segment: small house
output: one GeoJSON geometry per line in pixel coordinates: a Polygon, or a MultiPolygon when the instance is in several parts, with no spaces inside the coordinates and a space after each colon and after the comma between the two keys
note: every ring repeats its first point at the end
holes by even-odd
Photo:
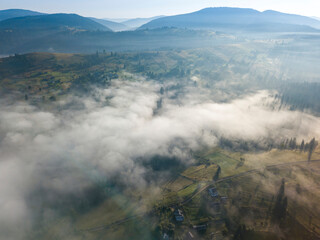
{"type": "Polygon", "coordinates": [[[180,209],[176,209],[174,212],[174,214],[176,221],[180,222],[184,221],[184,216],[181,210],[180,209]]]}
{"type": "Polygon", "coordinates": [[[194,225],[193,228],[194,229],[198,231],[206,231],[207,227],[207,225],[205,224],[201,224],[203,225],[194,225]]]}
{"type": "Polygon", "coordinates": [[[163,239],[165,240],[169,240],[169,235],[166,233],[163,234],[163,239]]]}
{"type": "Polygon", "coordinates": [[[207,191],[209,191],[209,195],[212,197],[214,197],[214,198],[219,196],[219,194],[216,188],[211,188],[207,191]]]}
{"type": "Polygon", "coordinates": [[[228,197],[221,197],[220,199],[222,204],[226,204],[228,199],[228,197]]]}

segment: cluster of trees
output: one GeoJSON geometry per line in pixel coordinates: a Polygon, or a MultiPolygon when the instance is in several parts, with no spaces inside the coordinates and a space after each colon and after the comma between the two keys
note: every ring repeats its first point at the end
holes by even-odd
{"type": "Polygon", "coordinates": [[[92,85],[101,86],[107,86],[109,85],[111,80],[113,79],[117,79],[118,78],[118,74],[114,72],[95,71],[90,73],[84,74],[77,77],[72,83],[72,87],[75,89],[84,91],[88,91],[92,85]]]}
{"type": "Polygon", "coordinates": [[[182,164],[178,159],[174,157],[170,157],[158,155],[154,155],[150,160],[149,162],[149,159],[143,159],[143,163],[144,167],[150,168],[154,171],[164,171],[173,169],[180,166],[182,164]]]}
{"type": "Polygon", "coordinates": [[[253,231],[249,229],[248,230],[245,224],[242,224],[241,226],[240,224],[236,231],[233,238],[235,240],[244,240],[248,239],[249,236],[252,235],[253,231]]]}
{"type": "Polygon", "coordinates": [[[31,68],[34,67],[35,64],[30,57],[32,55],[28,54],[23,55],[15,54],[15,56],[11,56],[4,61],[1,62],[0,75],[0,79],[9,76],[13,73],[18,74],[23,73],[27,71],[31,68]]]}
{"type": "Polygon", "coordinates": [[[219,143],[219,144],[222,148],[233,149],[231,150],[242,151],[257,150],[262,149],[266,149],[266,145],[265,147],[264,144],[259,143],[255,141],[247,141],[235,139],[236,140],[231,140],[224,137],[221,137],[219,143]]]}
{"type": "MultiPolygon", "coordinates": [[[[180,78],[187,77],[191,75],[191,70],[189,69],[185,70],[177,66],[165,72],[161,73],[156,73],[152,71],[148,71],[146,72],[146,76],[151,79],[171,78],[173,77],[176,78],[180,78]]],[[[138,65],[136,69],[136,71],[140,73],[145,71],[145,67],[142,65],[138,65]]]]}
{"type": "Polygon", "coordinates": [[[312,153],[313,153],[318,144],[318,143],[315,138],[311,138],[313,139],[309,142],[305,142],[303,139],[300,144],[298,144],[296,138],[294,138],[288,139],[288,138],[283,141],[282,142],[279,146],[280,149],[287,149],[294,150],[298,150],[301,152],[308,152],[308,160],[311,160],[312,153]]]}
{"type": "MultiPolygon", "coordinates": [[[[160,239],[158,238],[165,239],[174,238],[175,225],[174,222],[174,216],[170,207],[163,205],[160,203],[156,203],[153,210],[155,214],[159,219],[160,220],[155,230],[156,234],[154,239],[160,239]],[[167,238],[163,237],[167,235],[167,238]]],[[[180,208],[180,205],[176,206],[180,208]]]]}

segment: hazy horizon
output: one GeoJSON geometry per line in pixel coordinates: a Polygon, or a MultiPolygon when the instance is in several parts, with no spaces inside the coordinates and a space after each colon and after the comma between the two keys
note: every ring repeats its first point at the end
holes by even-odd
{"type": "Polygon", "coordinates": [[[46,0],[42,1],[38,0],[34,1],[27,0],[27,1],[18,0],[14,2],[10,0],[3,0],[1,6],[1,10],[12,9],[23,9],[48,13],[76,13],[86,17],[109,18],[145,18],[163,15],[174,15],[197,11],[204,8],[215,7],[228,7],[251,8],[259,11],[272,10],[278,11],[291,14],[295,14],[313,17],[320,17],[319,8],[320,10],[320,2],[316,2],[312,0],[307,0],[303,2],[295,0],[293,1],[285,0],[281,2],[264,0],[257,2],[249,0],[242,0],[238,1],[232,0],[228,1],[224,0],[211,1],[203,0],[195,2],[188,0],[186,1],[178,0],[173,3],[167,0],[162,1],[158,0],[150,2],[143,0],[139,0],[132,4],[130,0],[120,0],[116,2],[108,1],[96,0],[88,2],[83,0],[78,1],[72,0],[67,2],[60,0],[53,2],[46,0]]]}

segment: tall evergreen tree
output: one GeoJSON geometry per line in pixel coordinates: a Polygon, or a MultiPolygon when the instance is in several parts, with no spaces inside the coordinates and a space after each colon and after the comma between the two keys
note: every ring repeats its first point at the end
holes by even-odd
{"type": "Polygon", "coordinates": [[[272,214],[272,221],[277,224],[281,224],[282,225],[285,220],[286,216],[287,208],[287,198],[285,195],[285,181],[286,180],[282,179],[281,185],[278,192],[272,214]]]}
{"type": "Polygon", "coordinates": [[[315,140],[315,138],[314,138],[310,141],[309,146],[308,157],[308,161],[310,161],[312,156],[312,154],[315,149],[317,144],[315,140]]]}
{"type": "Polygon", "coordinates": [[[219,165],[218,168],[213,178],[214,181],[218,180],[221,172],[221,168],[219,165]]]}
{"type": "Polygon", "coordinates": [[[305,144],[303,139],[300,145],[300,151],[301,153],[304,149],[304,146],[305,144]]]}
{"type": "Polygon", "coordinates": [[[234,233],[234,238],[232,239],[237,240],[245,240],[246,238],[246,234],[247,236],[248,231],[246,227],[246,225],[240,225],[237,230],[235,234],[234,233]]]}

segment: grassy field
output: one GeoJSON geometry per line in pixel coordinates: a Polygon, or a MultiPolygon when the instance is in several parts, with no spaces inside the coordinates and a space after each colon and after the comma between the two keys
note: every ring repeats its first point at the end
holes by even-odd
{"type": "Polygon", "coordinates": [[[180,177],[175,179],[171,182],[170,182],[163,187],[165,189],[169,191],[176,192],[177,192],[182,189],[194,183],[195,182],[187,178],[178,176],[180,177]]]}
{"type": "Polygon", "coordinates": [[[203,165],[195,166],[189,168],[182,173],[180,174],[183,176],[187,178],[191,179],[195,181],[212,181],[212,180],[216,173],[218,168],[217,165],[213,164],[208,166],[207,165],[203,165]]]}
{"type": "Polygon", "coordinates": [[[213,164],[217,165],[221,167],[221,172],[220,177],[225,177],[229,176],[249,170],[250,170],[250,168],[245,162],[243,166],[240,159],[242,155],[241,153],[235,153],[224,150],[219,148],[217,148],[204,152],[198,154],[197,157],[201,159],[205,159],[209,160],[210,163],[213,164]]]}

